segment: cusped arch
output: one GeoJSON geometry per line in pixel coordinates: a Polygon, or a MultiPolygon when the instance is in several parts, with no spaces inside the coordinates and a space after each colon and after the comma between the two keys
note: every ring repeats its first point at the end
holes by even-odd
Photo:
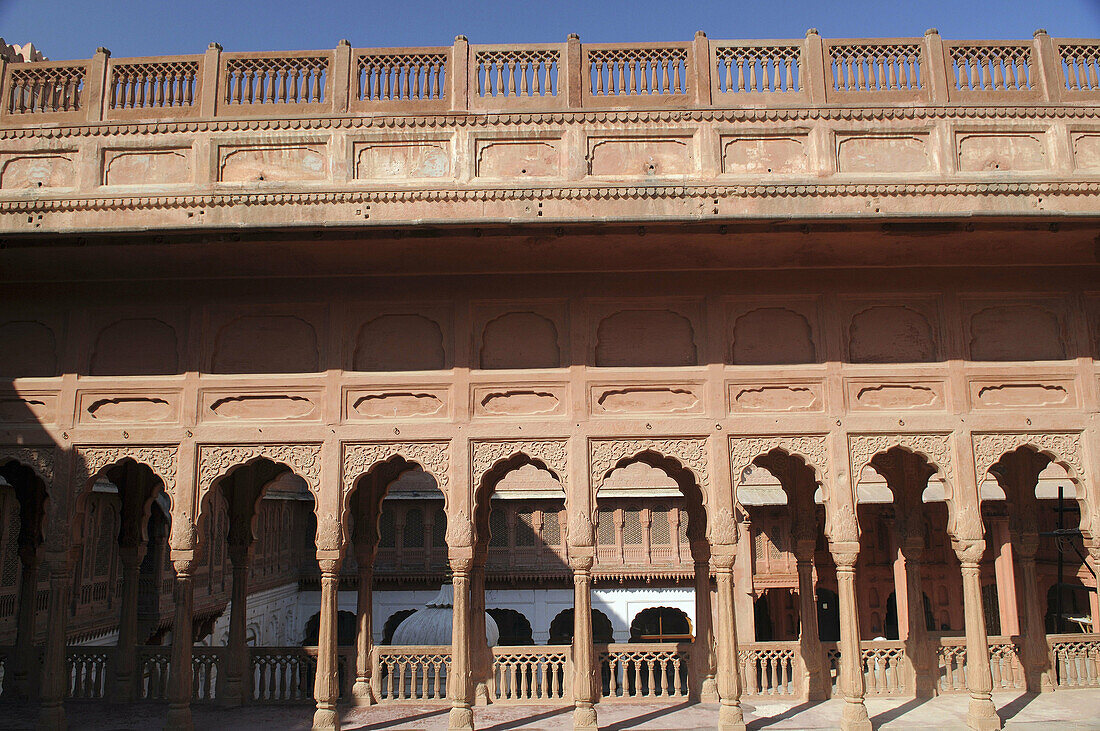
{"type": "Polygon", "coordinates": [[[569,443],[565,440],[547,440],[538,442],[474,442],[472,446],[473,457],[472,461],[474,493],[474,516],[475,541],[479,543],[487,542],[489,533],[490,497],[496,486],[509,474],[527,465],[547,471],[558,483],[561,488],[561,497],[569,508],[570,499],[564,483],[569,443]]]}
{"type": "MultiPolygon", "coordinates": [[[[393,475],[387,473],[388,483],[379,500],[379,506],[392,482],[408,471],[420,468],[434,479],[444,499],[445,512],[451,503],[449,488],[449,443],[440,441],[427,442],[369,442],[345,444],[343,448],[341,505],[339,521],[343,528],[345,539],[349,540],[353,537],[348,533],[354,495],[362,487],[364,479],[379,469],[392,469],[393,475]]],[[[452,530],[462,530],[451,525],[462,521],[461,515],[447,521],[447,543],[451,545],[452,530]]]]}
{"type": "Polygon", "coordinates": [[[113,470],[127,464],[133,464],[146,470],[159,481],[145,498],[140,511],[139,526],[143,538],[147,539],[147,526],[153,503],[162,495],[168,502],[167,515],[171,521],[174,516],[174,490],[176,478],[177,448],[172,446],[154,447],[86,447],[76,446],[74,450],[74,463],[72,473],[72,514],[70,518],[71,537],[74,545],[82,544],[86,507],[96,482],[113,470]]]}
{"type": "Polygon", "coordinates": [[[482,331],[479,364],[482,369],[536,368],[558,368],[561,364],[558,328],[552,320],[534,311],[505,313],[488,322],[482,331]]]}
{"type": "Polygon", "coordinates": [[[1061,360],[1066,358],[1066,347],[1062,324],[1057,313],[1038,305],[1020,303],[987,307],[973,314],[970,321],[971,340],[969,344],[971,360],[979,361],[1016,361],[1061,360]]]}
{"type": "Polygon", "coordinates": [[[862,363],[933,362],[937,356],[937,345],[933,325],[923,313],[904,305],[876,305],[863,310],[852,317],[848,331],[848,350],[851,362],[862,363]]]}
{"type": "Polygon", "coordinates": [[[0,325],[0,377],[16,378],[25,377],[52,377],[58,375],[58,364],[56,338],[53,330],[42,322],[31,320],[11,320],[0,325]]]}
{"type": "Polygon", "coordinates": [[[730,348],[730,363],[738,365],[770,365],[814,363],[818,362],[811,324],[804,315],[784,307],[761,307],[742,314],[735,320],[730,348]]]}

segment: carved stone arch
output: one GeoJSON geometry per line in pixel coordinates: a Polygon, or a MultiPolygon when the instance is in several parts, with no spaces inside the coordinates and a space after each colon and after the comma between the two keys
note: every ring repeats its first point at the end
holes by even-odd
{"type": "Polygon", "coordinates": [[[991,467],[1005,455],[1021,448],[1030,448],[1043,455],[1066,470],[1068,476],[1078,489],[1076,498],[1081,510],[1081,529],[1088,537],[1096,527],[1094,523],[1095,518],[1089,508],[1089,498],[1094,496],[1089,495],[1088,483],[1084,478],[1085,472],[1081,432],[989,432],[971,434],[977,479],[979,486],[989,472],[991,467]]]}
{"type": "Polygon", "coordinates": [[[48,490],[53,488],[56,453],[56,448],[49,447],[0,446],[0,464],[15,461],[25,465],[33,470],[46,485],[48,490]]]}
{"type": "Polygon", "coordinates": [[[596,494],[612,471],[631,463],[641,461],[663,470],[676,480],[675,470],[682,470],[691,476],[692,481],[699,491],[704,519],[708,535],[720,518],[709,514],[713,504],[709,494],[711,488],[708,452],[708,441],[706,437],[669,437],[663,438],[607,439],[589,439],[589,464],[592,514],[587,517],[590,522],[595,523],[597,505],[596,494]]]}
{"type": "MultiPolygon", "coordinates": [[[[730,436],[730,458],[731,480],[735,510],[731,511],[727,508],[722,508],[711,531],[712,542],[736,542],[736,514],[745,512],[737,496],[743,470],[776,450],[798,459],[812,472],[815,483],[821,487],[823,496],[827,493],[829,482],[829,464],[827,435],[730,436]]],[[[794,496],[788,493],[788,506],[794,505],[794,496]]],[[[784,475],[774,475],[782,483],[784,475]]],[[[763,468],[774,474],[774,470],[764,465],[763,468]]],[[[808,499],[814,499],[812,492],[808,499]]],[[[784,484],[783,489],[787,491],[788,487],[784,484]]]]}
{"type": "Polygon", "coordinates": [[[197,491],[195,504],[199,514],[194,521],[196,525],[205,513],[208,496],[214,484],[243,466],[264,459],[284,466],[305,481],[314,501],[314,509],[317,521],[317,546],[322,547],[322,531],[332,532],[331,524],[335,524],[335,516],[321,516],[320,507],[321,444],[282,444],[278,445],[200,445],[198,449],[197,491]]]}
{"type": "MultiPolygon", "coordinates": [[[[350,443],[343,444],[340,522],[345,533],[350,523],[351,499],[359,480],[379,465],[399,458],[419,467],[434,478],[444,497],[445,510],[452,503],[449,491],[450,443],[446,441],[402,442],[379,441],[350,443]]],[[[451,542],[451,534],[454,524],[459,522],[461,515],[455,515],[456,520],[447,520],[447,545],[471,545],[451,542]]],[[[467,515],[465,522],[470,523],[467,515]]],[[[472,544],[472,532],[469,539],[472,544]]]]}
{"type": "MultiPolygon", "coordinates": [[[[150,446],[127,445],[117,446],[84,446],[76,445],[73,449],[73,465],[71,475],[70,503],[73,514],[70,519],[75,542],[80,542],[83,525],[83,496],[90,491],[95,480],[112,467],[128,460],[146,467],[161,481],[161,489],[169,501],[170,507],[175,505],[178,445],[150,446]]],[[[176,517],[174,509],[170,509],[169,514],[173,521],[176,517]]]]}
{"type": "MultiPolygon", "coordinates": [[[[948,509],[948,533],[954,537],[964,536],[981,538],[983,534],[980,515],[977,508],[963,497],[956,494],[957,483],[954,452],[950,433],[897,433],[893,434],[850,434],[848,438],[849,443],[850,473],[854,493],[860,474],[877,454],[899,447],[925,458],[941,477],[944,484],[945,499],[948,509]]],[[[851,520],[858,532],[857,515],[843,515],[838,510],[834,516],[839,520],[851,520]]]]}
{"type": "MultiPolygon", "coordinates": [[[[505,473],[497,476],[497,481],[513,470],[528,464],[543,468],[550,472],[561,486],[563,499],[568,507],[572,501],[566,487],[568,483],[568,460],[569,444],[568,439],[512,441],[488,440],[471,442],[471,484],[473,488],[473,509],[476,522],[484,500],[488,501],[488,495],[482,495],[485,480],[496,471],[506,469],[505,473]]],[[[477,534],[484,526],[475,526],[475,540],[481,540],[477,534]]]]}

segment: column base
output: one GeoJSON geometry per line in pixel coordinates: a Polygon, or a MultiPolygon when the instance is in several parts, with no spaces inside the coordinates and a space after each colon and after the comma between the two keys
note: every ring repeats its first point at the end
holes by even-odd
{"type": "Polygon", "coordinates": [[[717,688],[716,679],[713,677],[705,677],[700,687],[699,700],[703,703],[718,703],[720,699],[717,688]]]}
{"type": "Polygon", "coordinates": [[[844,731],[872,731],[872,725],[865,705],[862,698],[857,701],[846,701],[842,713],[840,728],[844,731]]]}
{"type": "Polygon", "coordinates": [[[743,710],[739,703],[735,705],[723,703],[719,708],[718,725],[719,731],[743,731],[747,728],[744,719],[743,710]]]}
{"type": "Polygon", "coordinates": [[[1002,728],[1002,722],[991,699],[971,698],[967,715],[967,727],[976,731],[994,731],[1002,728]]]}
{"type": "Polygon", "coordinates": [[[65,712],[62,702],[55,704],[42,704],[39,710],[37,721],[37,728],[41,731],[65,731],[67,724],[65,712]]]}
{"type": "Polygon", "coordinates": [[[134,685],[130,678],[118,678],[110,689],[108,699],[114,703],[129,703],[134,701],[134,685]]]}
{"type": "Polygon", "coordinates": [[[353,704],[358,707],[364,707],[374,705],[374,700],[373,693],[370,684],[369,679],[357,679],[354,683],[352,689],[352,696],[353,704]]]}
{"type": "Polygon", "coordinates": [[[597,712],[592,704],[577,702],[575,706],[573,717],[573,729],[598,730],[597,712]]]}
{"type": "Polygon", "coordinates": [[[170,704],[168,710],[165,728],[166,731],[193,731],[193,725],[190,704],[174,705],[170,704]]]}
{"type": "Polygon", "coordinates": [[[240,677],[231,677],[227,675],[225,679],[224,688],[217,688],[217,704],[226,707],[237,707],[243,704],[242,682],[240,677]]]}
{"type": "Polygon", "coordinates": [[[339,715],[335,707],[318,707],[315,711],[312,727],[312,731],[339,731],[340,727],[339,715]]]}
{"type": "Polygon", "coordinates": [[[474,727],[473,722],[473,712],[470,706],[453,706],[450,710],[448,720],[448,727],[449,731],[473,731],[474,727]]]}

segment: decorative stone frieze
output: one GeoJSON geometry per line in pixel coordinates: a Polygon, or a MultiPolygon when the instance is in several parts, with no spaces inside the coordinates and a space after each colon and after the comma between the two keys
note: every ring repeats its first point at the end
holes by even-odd
{"type": "Polygon", "coordinates": [[[730,463],[735,487],[742,471],[750,465],[758,457],[776,449],[780,449],[803,460],[814,469],[820,481],[827,481],[829,472],[827,436],[823,435],[731,436],[729,440],[730,444],[730,463]]]}
{"type": "Polygon", "coordinates": [[[510,441],[491,440],[471,442],[471,462],[472,478],[471,483],[475,489],[480,486],[487,472],[500,462],[520,454],[541,462],[554,473],[563,486],[568,485],[568,439],[552,440],[510,441]]]}
{"type": "Polygon", "coordinates": [[[895,433],[897,434],[849,434],[849,450],[852,485],[858,482],[862,470],[868,465],[875,454],[897,447],[901,447],[922,455],[934,465],[948,484],[948,491],[955,483],[956,479],[953,453],[950,442],[950,434],[945,433],[917,434],[895,433]]]}
{"type": "Polygon", "coordinates": [[[53,485],[56,448],[50,447],[0,446],[0,463],[14,460],[31,467],[40,478],[45,482],[48,487],[53,485]]]}

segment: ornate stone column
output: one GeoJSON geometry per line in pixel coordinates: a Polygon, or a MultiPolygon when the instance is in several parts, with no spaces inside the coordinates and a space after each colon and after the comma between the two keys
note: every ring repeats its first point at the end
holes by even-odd
{"type": "Polygon", "coordinates": [[[716,573],[717,593],[717,621],[716,625],[717,655],[717,684],[720,701],[718,728],[722,731],[742,731],[745,727],[741,702],[741,687],[734,592],[733,572],[736,558],[735,546],[728,546],[726,551],[717,553],[713,558],[716,573]]]}
{"type": "Polygon", "coordinates": [[[29,544],[21,544],[19,550],[22,570],[20,580],[18,599],[16,640],[14,649],[13,682],[6,687],[4,695],[24,699],[34,696],[37,684],[31,681],[31,675],[36,662],[34,640],[39,554],[37,545],[29,544]]]}
{"type": "Polygon", "coordinates": [[[572,645],[573,667],[574,729],[598,729],[595,705],[598,699],[596,691],[597,671],[593,642],[591,595],[593,555],[570,556],[570,564],[573,571],[574,585],[574,629],[572,645]]]}
{"type": "Polygon", "coordinates": [[[316,706],[312,727],[314,731],[337,731],[340,727],[339,715],[336,706],[339,693],[337,643],[338,584],[341,558],[318,558],[321,575],[321,603],[319,619],[319,633],[316,676],[314,691],[316,706]]]}
{"type": "Polygon", "coordinates": [[[470,574],[473,563],[472,559],[463,557],[450,559],[454,592],[452,630],[452,650],[451,667],[447,682],[452,705],[449,715],[448,728],[453,731],[473,731],[472,695],[471,628],[470,574]]]}
{"type": "Polygon", "coordinates": [[[841,728],[847,731],[871,731],[872,727],[864,701],[865,688],[862,667],[858,610],[855,582],[855,566],[858,556],[858,541],[839,544],[830,544],[830,551],[836,565],[840,622],[840,689],[846,699],[841,721],[841,728]]]}
{"type": "Polygon", "coordinates": [[[900,537],[899,548],[904,564],[904,585],[900,588],[905,594],[907,632],[903,638],[906,654],[912,666],[914,675],[915,694],[916,698],[929,698],[936,695],[935,656],[928,637],[924,608],[921,561],[923,553],[923,536],[910,534],[900,537]]]}
{"type": "Polygon", "coordinates": [[[816,543],[814,539],[806,538],[795,541],[796,570],[797,568],[800,617],[800,632],[799,639],[803,668],[803,679],[801,690],[807,701],[814,701],[827,699],[824,657],[820,640],[813,572],[813,559],[816,543]]]}
{"type": "Polygon", "coordinates": [[[135,683],[134,675],[136,658],[138,585],[140,567],[144,552],[144,545],[119,545],[119,555],[122,566],[122,598],[120,610],[119,630],[114,665],[114,686],[111,699],[116,702],[129,702],[134,699],[135,683]]]}
{"type": "Polygon", "coordinates": [[[227,644],[226,669],[218,688],[219,701],[222,706],[239,706],[245,701],[244,688],[248,685],[244,681],[250,666],[249,651],[246,634],[247,622],[248,573],[249,569],[251,541],[245,543],[231,543],[228,548],[232,569],[232,581],[229,630],[227,644]]]}
{"type": "Polygon", "coordinates": [[[954,548],[961,565],[964,600],[966,643],[966,672],[967,686],[971,697],[967,717],[968,727],[983,731],[1001,728],[1001,722],[991,698],[992,684],[988,639],[983,611],[980,578],[980,562],[985,548],[984,539],[955,539],[954,548]]]}
{"type": "Polygon", "coordinates": [[[79,550],[75,548],[70,550],[50,551],[46,557],[50,570],[50,585],[49,614],[47,618],[46,643],[45,655],[42,660],[42,677],[40,701],[38,708],[38,729],[65,729],[65,695],[68,683],[68,677],[65,672],[65,652],[66,624],[69,614],[69,586],[72,579],[72,567],[79,550]]]}
{"type": "Polygon", "coordinates": [[[352,695],[357,706],[368,706],[373,704],[375,700],[371,691],[373,630],[372,615],[373,610],[372,601],[373,561],[372,551],[365,547],[359,547],[356,556],[358,571],[356,655],[356,678],[352,690],[352,695]]]}
{"type": "Polygon", "coordinates": [[[176,576],[174,592],[175,608],[173,624],[169,680],[169,702],[166,727],[169,731],[190,731],[193,727],[190,706],[192,694],[192,632],[194,587],[192,559],[173,559],[176,576]]]}
{"type": "MultiPolygon", "coordinates": [[[[695,574],[696,634],[693,650],[695,654],[695,671],[700,680],[698,684],[699,701],[707,703],[714,703],[719,701],[715,670],[716,658],[712,621],[710,563],[708,558],[697,557],[694,562],[695,574]]],[[[693,549],[693,553],[702,556],[698,549],[693,549]]]]}
{"type": "Polygon", "coordinates": [[[1045,630],[1044,618],[1041,610],[1036,563],[1036,553],[1040,542],[1037,531],[1027,531],[1013,535],[1012,542],[1016,549],[1023,592],[1024,626],[1021,633],[1021,660],[1024,667],[1027,690],[1033,692],[1050,692],[1055,690],[1056,684],[1053,674],[1053,662],[1045,630]]]}
{"type": "Polygon", "coordinates": [[[473,563],[470,574],[471,612],[471,641],[472,665],[474,688],[474,703],[479,706],[489,705],[489,684],[492,672],[492,655],[486,639],[485,560],[478,556],[473,563]]]}

